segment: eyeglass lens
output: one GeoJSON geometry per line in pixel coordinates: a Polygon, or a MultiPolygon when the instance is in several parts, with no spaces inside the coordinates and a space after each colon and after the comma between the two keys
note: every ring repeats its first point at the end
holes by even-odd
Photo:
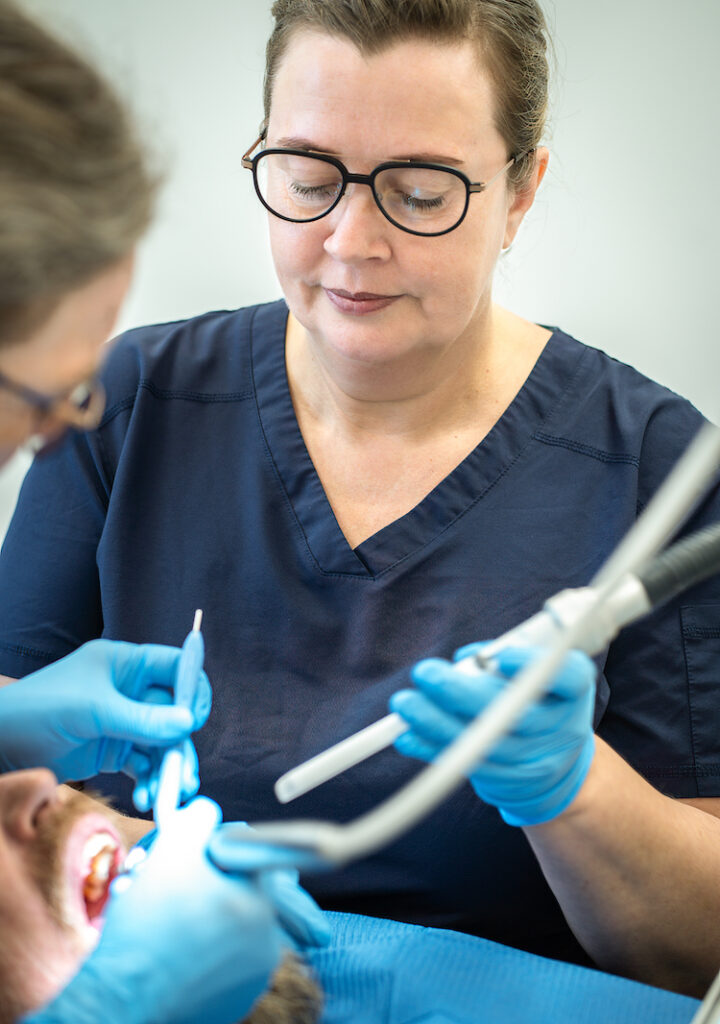
{"type": "MultiPolygon", "coordinates": [[[[462,179],[447,171],[423,167],[405,166],[382,170],[374,179],[374,190],[377,203],[392,220],[412,231],[431,234],[448,230],[462,219],[467,200],[466,186],[462,179]]],[[[326,214],[336,201],[342,189],[343,178],[340,170],[332,164],[316,157],[281,153],[268,153],[261,156],[256,165],[256,181],[264,202],[277,215],[293,221],[308,221],[326,214]]]]}
{"type": "Polygon", "coordinates": [[[104,411],[106,398],[104,390],[98,381],[80,383],[68,397],[66,401],[58,405],[57,410],[69,424],[86,429],[90,429],[99,423],[104,411]]]}

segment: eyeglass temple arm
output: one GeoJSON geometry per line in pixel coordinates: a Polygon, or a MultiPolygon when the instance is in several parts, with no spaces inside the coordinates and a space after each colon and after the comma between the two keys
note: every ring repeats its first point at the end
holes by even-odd
{"type": "Polygon", "coordinates": [[[471,183],[468,187],[469,193],[479,193],[484,191],[498,178],[512,166],[534,153],[534,149],[528,151],[520,157],[514,156],[492,177],[487,182],[471,183]]]}
{"type": "Polygon", "coordinates": [[[257,138],[241,158],[241,163],[244,168],[252,169],[253,165],[253,162],[250,155],[256,148],[264,138],[264,133],[257,138]]]}

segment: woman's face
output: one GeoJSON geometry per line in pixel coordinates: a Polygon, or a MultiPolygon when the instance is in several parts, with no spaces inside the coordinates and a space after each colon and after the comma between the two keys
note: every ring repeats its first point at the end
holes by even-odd
{"type": "MultiPolygon", "coordinates": [[[[479,341],[490,306],[492,273],[501,248],[510,244],[535,190],[515,197],[502,174],[485,193],[471,196],[467,217],[453,232],[437,237],[418,237],[402,231],[383,218],[368,187],[352,183],[336,209],[314,223],[294,224],[270,216],[270,238],[276,269],[291,311],[310,334],[321,359],[344,373],[389,367],[412,372],[456,346],[479,341]]],[[[488,181],[508,160],[507,146],[494,125],[493,89],[470,44],[440,44],[419,40],[406,41],[366,58],[348,41],[309,30],[294,35],[278,68],[272,98],[266,147],[306,148],[337,156],[352,173],[369,173],[383,161],[413,158],[457,167],[473,182],[488,181]]]]}
{"type": "MultiPolygon", "coordinates": [[[[110,335],[131,280],[133,259],[129,256],[62,297],[45,321],[28,336],[0,348],[0,372],[15,384],[29,388],[44,395],[57,397],[69,395],[77,385],[93,377],[103,354],[104,344],[110,335]]],[[[65,428],[62,423],[39,415],[30,403],[0,386],[0,466],[10,458],[18,446],[34,435],[54,436],[65,428]]]]}

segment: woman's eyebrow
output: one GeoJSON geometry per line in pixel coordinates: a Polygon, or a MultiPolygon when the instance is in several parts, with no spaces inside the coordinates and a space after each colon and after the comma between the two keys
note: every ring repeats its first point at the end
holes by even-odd
{"type": "MultiPolygon", "coordinates": [[[[389,160],[432,163],[453,166],[461,166],[465,161],[448,155],[428,152],[416,152],[416,153],[391,156],[389,160]]],[[[327,147],[320,146],[310,140],[303,137],[284,137],[277,140],[275,144],[278,148],[300,149],[324,154],[337,157],[341,154],[327,147]]]]}
{"type": "Polygon", "coordinates": [[[303,137],[284,137],[277,140],[275,144],[278,148],[282,148],[299,149],[322,153],[327,155],[338,156],[337,152],[325,147],[319,146],[315,143],[303,137]]]}
{"type": "Polygon", "coordinates": [[[453,156],[435,153],[427,153],[426,152],[395,156],[391,158],[394,160],[431,163],[453,166],[460,166],[465,162],[453,156]]]}

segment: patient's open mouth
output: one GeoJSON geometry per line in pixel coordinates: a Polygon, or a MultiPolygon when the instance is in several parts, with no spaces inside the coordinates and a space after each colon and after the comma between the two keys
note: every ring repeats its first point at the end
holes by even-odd
{"type": "Polygon", "coordinates": [[[66,888],[65,913],[68,923],[85,934],[90,928],[97,934],[102,928],[104,912],[109,896],[110,885],[120,869],[125,853],[120,837],[110,823],[100,815],[92,813],[82,816],[73,827],[68,837],[65,852],[65,866],[66,888]]]}
{"type": "Polygon", "coordinates": [[[119,845],[108,833],[96,833],[86,841],[83,851],[83,863],[84,873],[83,894],[88,920],[92,924],[100,918],[108,898],[110,883],[117,874],[119,861],[119,845]]]}

